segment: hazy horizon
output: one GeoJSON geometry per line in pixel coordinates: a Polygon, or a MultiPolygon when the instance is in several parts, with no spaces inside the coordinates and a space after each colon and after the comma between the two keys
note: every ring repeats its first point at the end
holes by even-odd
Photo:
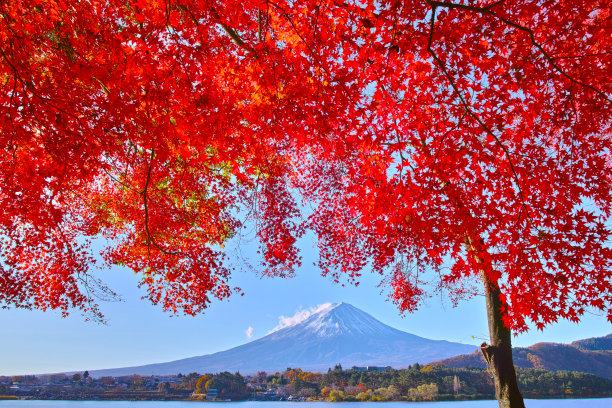
{"type": "MultiPolygon", "coordinates": [[[[107,282],[125,297],[125,301],[120,303],[102,303],[101,308],[109,320],[107,326],[85,321],[78,313],[62,319],[57,312],[14,310],[2,310],[4,334],[0,339],[0,375],[19,375],[90,370],[141,365],[203,355],[225,350],[264,336],[279,326],[296,319],[321,304],[344,301],[354,305],[394,328],[427,338],[471,344],[478,344],[488,339],[484,303],[478,297],[452,308],[448,300],[432,297],[419,311],[401,318],[396,308],[381,295],[374,276],[366,275],[358,288],[333,284],[315,272],[303,273],[292,279],[277,279],[259,278],[254,274],[238,273],[234,282],[245,291],[245,296],[235,296],[228,301],[214,303],[207,313],[198,317],[170,316],[138,297],[143,295],[132,272],[116,270],[105,272],[107,282]]],[[[526,346],[543,341],[566,343],[579,339],[607,335],[611,327],[604,318],[587,314],[580,324],[565,322],[549,326],[542,332],[532,330],[513,339],[513,346],[526,346]]]]}

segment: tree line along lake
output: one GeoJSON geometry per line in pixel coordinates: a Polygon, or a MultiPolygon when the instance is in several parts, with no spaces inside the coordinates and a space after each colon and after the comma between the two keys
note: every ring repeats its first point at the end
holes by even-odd
{"type": "MultiPolygon", "coordinates": [[[[313,407],[318,408],[338,406],[336,402],[304,402],[270,401],[217,402],[211,403],[191,401],[74,401],[56,400],[52,401],[32,400],[18,400],[10,401],[0,401],[0,408],[194,408],[202,404],[212,404],[214,408],[306,408],[313,407]]],[[[609,408],[612,404],[612,398],[594,398],[592,399],[559,399],[525,400],[526,408],[609,408]]],[[[479,401],[453,401],[431,402],[384,402],[384,407],[393,408],[498,408],[498,403],[494,400],[481,400],[479,401]]],[[[370,402],[345,402],[340,404],[340,408],[358,407],[363,408],[368,408],[380,405],[370,402]]]]}

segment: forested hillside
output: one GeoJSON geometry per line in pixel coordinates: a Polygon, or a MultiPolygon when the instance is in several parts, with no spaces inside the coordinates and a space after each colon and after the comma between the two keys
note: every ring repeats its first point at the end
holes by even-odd
{"type": "MultiPolygon", "coordinates": [[[[612,380],[612,334],[606,336],[576,341],[570,344],[546,343],[538,343],[526,348],[517,347],[513,349],[514,364],[518,367],[545,370],[563,370],[589,373],[612,380]]],[[[487,366],[481,353],[474,353],[457,356],[432,363],[454,368],[479,368],[483,369],[487,366]]]]}

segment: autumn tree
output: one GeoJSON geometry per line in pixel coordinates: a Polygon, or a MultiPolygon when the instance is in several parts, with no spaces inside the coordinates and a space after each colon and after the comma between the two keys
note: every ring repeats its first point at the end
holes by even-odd
{"type": "Polygon", "coordinates": [[[255,225],[261,249],[264,275],[290,276],[301,263],[295,243],[308,229],[317,235],[322,274],[356,283],[365,269],[380,273],[400,311],[413,311],[430,291],[446,291],[454,302],[481,292],[486,298],[491,341],[481,349],[495,376],[500,407],[523,407],[512,363],[511,332],[526,331],[530,323],[540,328],[561,318],[576,321],[589,307],[612,317],[610,218],[612,207],[610,3],[605,1],[455,1],[411,0],[407,1],[251,0],[241,3],[218,1],[63,1],[12,0],[0,2],[0,176],[3,182],[0,191],[0,302],[6,307],[70,310],[74,308],[101,319],[95,300],[115,295],[94,277],[92,241],[105,239],[104,263],[123,265],[140,274],[150,300],[167,310],[196,315],[215,298],[222,299],[239,290],[230,287],[231,265],[222,247],[248,223],[255,225]]]}
{"type": "Polygon", "coordinates": [[[199,378],[196,383],[195,389],[195,393],[201,394],[205,394],[206,390],[206,386],[207,382],[211,379],[212,375],[210,374],[206,374],[204,375],[199,377],[199,378]]]}

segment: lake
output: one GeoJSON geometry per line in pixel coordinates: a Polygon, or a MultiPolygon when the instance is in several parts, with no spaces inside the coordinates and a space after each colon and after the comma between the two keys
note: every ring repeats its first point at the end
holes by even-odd
{"type": "MultiPolygon", "coordinates": [[[[343,402],[339,403],[319,402],[267,402],[257,401],[235,402],[215,402],[153,401],[134,402],[130,401],[53,401],[22,400],[18,401],[0,401],[0,408],[193,408],[205,405],[209,408],[307,408],[311,407],[320,408],[350,408],[354,407],[367,408],[375,408],[383,406],[388,408],[498,408],[497,402],[493,400],[452,402],[343,402]]],[[[526,400],[526,408],[612,408],[612,398],[599,399],[526,400]]]]}

